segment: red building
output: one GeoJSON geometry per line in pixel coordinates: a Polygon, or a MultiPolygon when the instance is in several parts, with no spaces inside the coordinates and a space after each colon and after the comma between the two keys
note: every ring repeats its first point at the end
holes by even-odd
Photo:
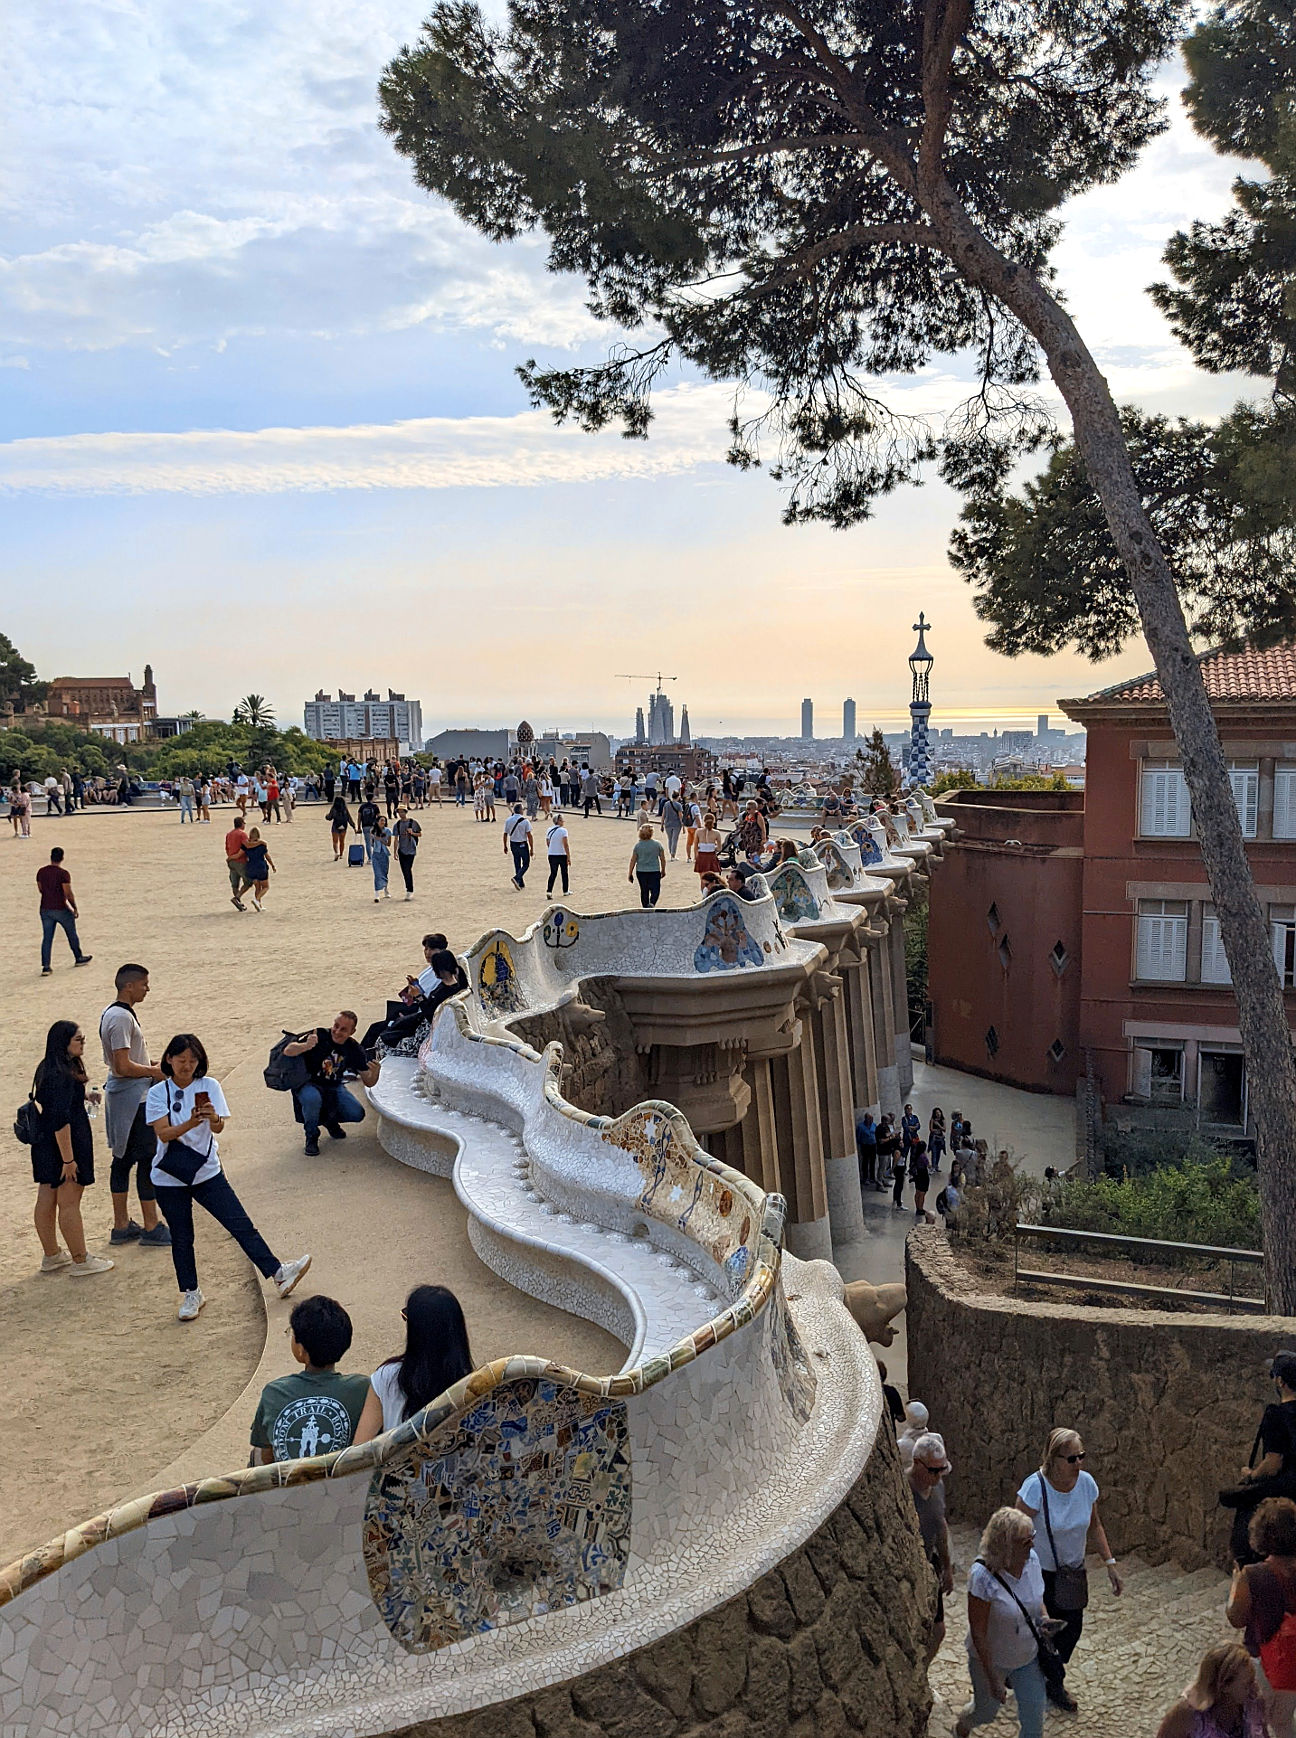
{"type": "MultiPolygon", "coordinates": [[[[1038,793],[1043,800],[1026,806],[1026,793],[954,792],[942,805],[958,818],[961,833],[932,887],[930,965],[935,1055],[940,1059],[1028,1087],[1070,1092],[1089,1061],[1111,1118],[1236,1135],[1247,1127],[1247,1087],[1234,997],[1193,825],[1189,800],[1159,683],[1149,675],[1059,705],[1088,731],[1085,793],[1038,793]],[[1037,1051],[1062,1049],[1052,1079],[1041,1068],[1037,1051]],[[1007,948],[991,936],[991,907],[1007,948]],[[1067,866],[1080,845],[1079,881],[1067,866]]],[[[1218,724],[1258,893],[1269,917],[1275,957],[1296,1018],[1296,644],[1269,649],[1206,653],[1200,664],[1218,724]]]]}

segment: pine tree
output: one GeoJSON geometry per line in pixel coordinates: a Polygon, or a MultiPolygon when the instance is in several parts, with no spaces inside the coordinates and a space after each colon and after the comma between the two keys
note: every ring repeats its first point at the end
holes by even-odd
{"type": "Polygon", "coordinates": [[[892,798],[899,792],[901,783],[900,774],[893,760],[880,727],[875,727],[868,739],[866,750],[856,750],[855,759],[859,767],[859,776],[864,793],[868,797],[892,798]]]}

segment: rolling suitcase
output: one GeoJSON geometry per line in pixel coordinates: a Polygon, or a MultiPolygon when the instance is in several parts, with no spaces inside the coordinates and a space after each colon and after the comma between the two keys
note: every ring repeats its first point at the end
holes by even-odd
{"type": "Polygon", "coordinates": [[[348,866],[363,866],[365,859],[364,848],[362,844],[351,844],[348,849],[348,866]]]}

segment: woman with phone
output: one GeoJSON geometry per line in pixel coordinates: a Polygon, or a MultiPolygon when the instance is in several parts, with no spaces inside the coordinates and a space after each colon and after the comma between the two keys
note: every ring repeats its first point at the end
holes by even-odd
{"type": "Polygon", "coordinates": [[[148,1089],[145,1116],[158,1141],[151,1174],[159,1207],[171,1231],[173,1261],[181,1296],[178,1320],[195,1321],[206,1301],[199,1287],[194,1250],[193,1206],[195,1201],[229,1232],[263,1276],[274,1281],[280,1298],[288,1296],[311,1265],[310,1255],[282,1264],[258,1232],[222,1170],[217,1140],[230,1113],[218,1080],[208,1074],[208,1061],[204,1046],[194,1034],[178,1034],[169,1041],[160,1062],[163,1078],[148,1089]]]}

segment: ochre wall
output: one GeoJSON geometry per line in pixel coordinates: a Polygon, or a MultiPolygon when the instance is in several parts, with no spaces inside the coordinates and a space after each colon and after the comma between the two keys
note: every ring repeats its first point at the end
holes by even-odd
{"type": "Polygon", "coordinates": [[[918,1738],[925,1732],[930,1701],[923,1664],[925,1633],[934,1613],[935,1581],[921,1554],[893,1438],[885,1427],[867,1466],[846,1500],[804,1545],[749,1589],[686,1628],[614,1663],[560,1685],[469,1714],[404,1727],[395,1738],[846,1738],[918,1738]]]}
{"type": "Polygon", "coordinates": [[[999,1505],[1012,1503],[1022,1478],[1039,1465],[1050,1429],[1063,1425],[1080,1431],[1101,1493],[1101,1514],[1116,1555],[1137,1551],[1154,1562],[1171,1560],[1188,1569],[1225,1563],[1230,1515],[1218,1506],[1217,1489],[1233,1482],[1247,1458],[1262,1409],[1274,1396],[1265,1374],[1273,1354],[1296,1337],[1286,1318],[1209,1316],[1031,1302],[984,1294],[951,1253],[945,1231],[928,1227],[909,1235],[906,1266],[909,1393],[929,1406],[932,1428],[942,1433],[955,1469],[946,1486],[950,1518],[980,1526],[999,1505]]]}

